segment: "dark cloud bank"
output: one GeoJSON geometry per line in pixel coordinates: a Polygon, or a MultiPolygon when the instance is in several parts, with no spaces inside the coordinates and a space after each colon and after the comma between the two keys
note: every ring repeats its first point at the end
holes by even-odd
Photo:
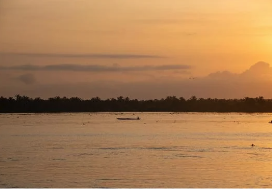
{"type": "Polygon", "coordinates": [[[167,58],[167,57],[155,55],[139,54],[106,54],[108,53],[102,54],[59,54],[41,53],[2,53],[4,52],[0,53],[0,56],[11,56],[30,57],[51,58],[81,58],[100,59],[150,59],[167,58]]]}
{"type": "Polygon", "coordinates": [[[151,66],[133,66],[129,67],[111,66],[91,65],[87,65],[67,64],[60,64],[56,65],[50,65],[42,66],[30,65],[10,66],[11,67],[4,66],[0,66],[0,70],[11,70],[32,71],[72,71],[93,72],[109,72],[128,71],[141,71],[162,70],[175,70],[186,69],[190,69],[190,66],[186,65],[171,65],[151,66]]]}
{"type": "Polygon", "coordinates": [[[168,79],[168,80],[163,79],[151,80],[144,82],[115,82],[109,81],[99,82],[79,83],[75,84],[37,85],[37,84],[21,86],[17,88],[2,87],[3,93],[0,95],[8,96],[12,96],[19,93],[20,94],[27,95],[33,97],[40,96],[38,97],[46,98],[54,96],[65,96],[69,97],[76,96],[87,99],[93,97],[98,96],[102,98],[109,98],[121,96],[127,96],[131,98],[148,99],[163,98],[167,96],[173,96],[189,98],[194,95],[200,98],[238,98],[263,96],[266,98],[272,98],[272,82],[271,78],[272,74],[272,69],[267,62],[258,62],[247,70],[240,74],[236,74],[226,71],[214,73],[202,78],[189,79],[180,81],[168,79]]]}
{"type": "Polygon", "coordinates": [[[29,74],[25,74],[18,76],[20,77],[14,78],[24,83],[24,84],[31,85],[29,84],[34,84],[36,82],[36,78],[35,78],[34,74],[33,74],[27,73],[29,74]]]}

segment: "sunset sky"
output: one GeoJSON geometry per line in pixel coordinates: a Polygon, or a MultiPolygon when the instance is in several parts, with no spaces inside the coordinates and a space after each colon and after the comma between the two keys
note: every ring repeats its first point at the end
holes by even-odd
{"type": "Polygon", "coordinates": [[[54,96],[77,96],[83,98],[89,98],[97,96],[104,98],[116,97],[120,95],[143,99],[163,98],[169,95],[181,96],[188,98],[193,95],[206,98],[236,98],[264,96],[266,98],[272,98],[272,69],[268,63],[272,63],[272,2],[268,0],[133,0],[0,0],[0,96],[13,96],[17,94],[46,98],[54,96]]]}

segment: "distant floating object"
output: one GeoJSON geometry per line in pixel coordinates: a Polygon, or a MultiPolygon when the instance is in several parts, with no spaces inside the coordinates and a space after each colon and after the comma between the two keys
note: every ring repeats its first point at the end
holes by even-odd
{"type": "Polygon", "coordinates": [[[256,145],[252,144],[251,147],[252,145],[252,147],[256,145]]]}
{"type": "Polygon", "coordinates": [[[271,121],[268,123],[272,123],[272,119],[271,121]]]}
{"type": "Polygon", "coordinates": [[[140,120],[140,118],[138,117],[136,118],[116,118],[119,120],[140,120]]]}

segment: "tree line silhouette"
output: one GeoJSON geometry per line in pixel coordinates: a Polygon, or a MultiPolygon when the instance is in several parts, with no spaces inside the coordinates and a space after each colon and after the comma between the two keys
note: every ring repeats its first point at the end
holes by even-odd
{"type": "Polygon", "coordinates": [[[31,98],[26,96],[16,95],[17,96],[8,98],[0,97],[0,113],[42,113],[73,112],[272,112],[272,99],[264,99],[262,96],[254,98],[246,97],[242,99],[221,99],[213,98],[215,99],[208,98],[206,99],[193,96],[187,100],[182,97],[178,98],[175,96],[170,96],[161,99],[145,100],[130,99],[127,97],[120,97],[103,100],[97,97],[85,100],[75,97],[68,98],[66,97],[60,97],[48,98],[47,100],[39,98],[31,98]]]}

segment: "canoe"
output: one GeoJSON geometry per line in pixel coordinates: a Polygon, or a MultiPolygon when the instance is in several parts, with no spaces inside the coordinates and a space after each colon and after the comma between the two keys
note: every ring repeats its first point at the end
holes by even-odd
{"type": "Polygon", "coordinates": [[[138,118],[116,118],[119,120],[140,120],[139,116],[138,118]]]}

